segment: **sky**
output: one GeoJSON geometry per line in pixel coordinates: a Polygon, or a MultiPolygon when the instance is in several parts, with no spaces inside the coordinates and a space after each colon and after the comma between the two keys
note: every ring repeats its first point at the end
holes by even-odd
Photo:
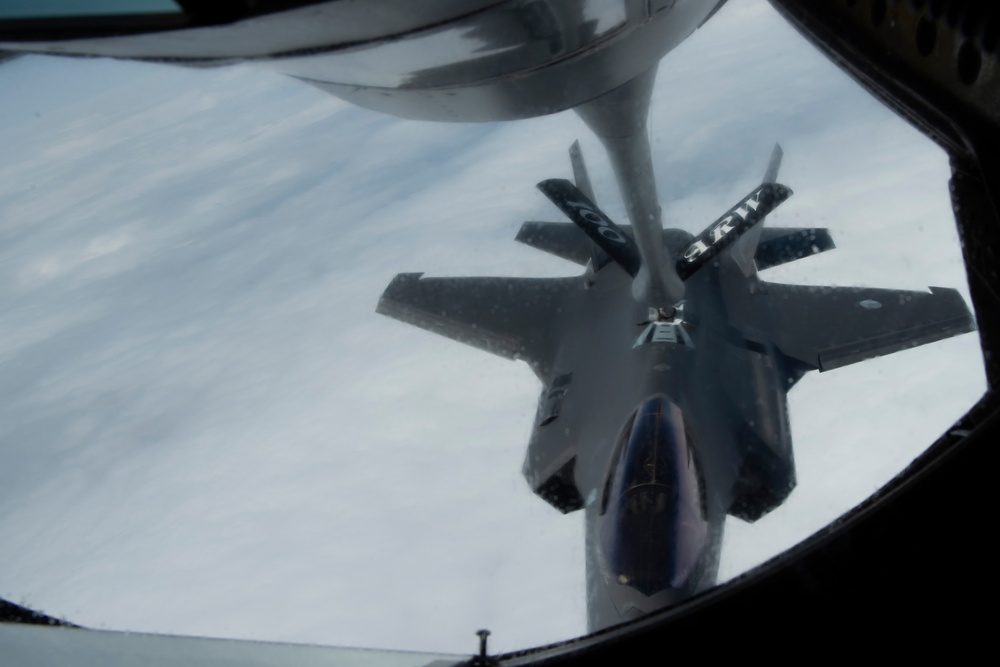
{"type": "MultiPolygon", "coordinates": [[[[437,275],[564,276],[580,268],[512,241],[523,220],[562,219],[533,185],[546,178],[571,176],[567,147],[580,139],[600,205],[614,220],[627,220],[601,146],[572,112],[503,124],[435,124],[397,119],[351,106],[300,82],[247,66],[197,71],[145,64],[29,56],[0,65],[0,530],[0,596],[95,628],[462,653],[476,650],[478,628],[491,628],[490,650],[511,650],[577,636],[585,631],[582,515],[561,515],[530,492],[520,472],[540,386],[526,365],[498,358],[374,314],[379,294],[398,271],[437,275]]],[[[665,224],[698,232],[759,182],[775,140],[786,152],[779,179],[796,193],[767,219],[770,226],[828,226],[838,249],[762,273],[770,281],[919,289],[938,284],[968,292],[949,200],[947,156],[819,55],[764,2],[731,2],[660,64],[649,124],[665,224]]],[[[729,520],[719,576],[724,580],[755,566],[820,529],[882,486],[967,410],[985,389],[978,338],[970,334],[831,372],[806,375],[789,397],[799,483],[786,504],[755,524],[729,520]]]]}

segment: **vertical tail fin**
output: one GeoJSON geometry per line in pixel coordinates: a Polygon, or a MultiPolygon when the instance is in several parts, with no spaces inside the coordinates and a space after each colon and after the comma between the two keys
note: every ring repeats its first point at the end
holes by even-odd
{"type": "Polygon", "coordinates": [[[593,202],[597,202],[595,196],[583,158],[581,149],[578,141],[574,141],[569,150],[570,157],[572,165],[575,183],[578,189],[589,199],[593,202]]]}
{"type": "MultiPolygon", "coordinates": [[[[695,238],[677,260],[676,272],[684,281],[721,252],[735,250],[735,245],[747,235],[753,233],[759,237],[760,224],[769,213],[793,193],[790,189],[780,183],[763,183],[695,238]]],[[[756,269],[751,255],[749,267],[753,273],[756,269]]],[[[752,248],[756,249],[756,240],[752,240],[752,248]]]]}
{"type": "Polygon", "coordinates": [[[634,278],[641,267],[641,256],[634,240],[612,221],[570,181],[563,179],[548,179],[537,184],[538,188],[580,228],[586,233],[595,246],[599,247],[630,275],[634,278]]]}
{"type": "Polygon", "coordinates": [[[763,180],[764,183],[772,183],[776,182],[777,177],[780,167],[783,155],[783,151],[780,144],[776,143],[773,149],[763,180]]]}
{"type": "MultiPolygon", "coordinates": [[[[755,256],[763,228],[763,219],[735,243],[730,252],[744,276],[750,277],[756,274],[755,256]]],[[[763,183],[775,183],[778,175],[783,155],[783,151],[779,143],[775,143],[773,150],[763,177],[763,183]]]]}
{"type": "MultiPolygon", "coordinates": [[[[571,145],[569,152],[576,186],[591,202],[596,202],[596,200],[578,140],[571,145]]],[[[591,244],[591,260],[594,272],[598,271],[611,260],[609,255],[597,245],[591,244]]]]}

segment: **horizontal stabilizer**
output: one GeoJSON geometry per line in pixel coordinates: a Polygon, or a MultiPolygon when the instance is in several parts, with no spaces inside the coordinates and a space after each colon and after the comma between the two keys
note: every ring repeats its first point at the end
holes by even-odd
{"type": "Polygon", "coordinates": [[[583,266],[592,258],[592,251],[593,245],[585,234],[579,227],[572,223],[542,222],[529,221],[522,225],[516,237],[517,241],[583,266]]]}
{"type": "Polygon", "coordinates": [[[793,193],[789,188],[777,183],[763,183],[720,218],[709,226],[690,243],[676,263],[677,274],[683,280],[688,278],[717,255],[738,240],[742,235],[750,230],[775,208],[793,193]]]}
{"type": "Polygon", "coordinates": [[[871,288],[803,286],[760,282],[759,290],[746,305],[754,318],[766,327],[766,333],[782,353],[814,369],[825,371],[975,330],[973,319],[961,295],[955,289],[935,287],[926,292],[871,288]]]}
{"type": "Polygon", "coordinates": [[[549,179],[538,184],[538,188],[578,226],[585,232],[590,239],[630,275],[635,277],[641,265],[641,258],[634,240],[605,215],[599,208],[570,181],[563,179],[549,179]]]}
{"type": "Polygon", "coordinates": [[[758,271],[833,249],[835,245],[828,229],[822,228],[778,228],[764,227],[754,257],[758,271]]]}
{"type": "Polygon", "coordinates": [[[483,350],[512,359],[525,359],[538,372],[544,372],[550,364],[554,340],[559,333],[552,320],[569,291],[580,286],[578,278],[424,278],[418,273],[398,274],[384,291],[375,310],[379,313],[483,350]]]}

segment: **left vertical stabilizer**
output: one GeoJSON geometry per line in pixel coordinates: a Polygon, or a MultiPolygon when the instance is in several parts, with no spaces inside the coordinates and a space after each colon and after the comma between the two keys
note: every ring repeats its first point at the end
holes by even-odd
{"type": "MultiPolygon", "coordinates": [[[[588,237],[631,276],[635,277],[641,268],[642,262],[640,251],[634,240],[621,229],[570,181],[563,179],[551,179],[538,183],[537,187],[581,229],[586,233],[588,237]]],[[[662,230],[659,241],[662,245],[662,230]]]]}
{"type": "MultiPolygon", "coordinates": [[[[578,140],[573,142],[569,152],[576,186],[587,198],[596,203],[596,199],[578,140]]],[[[612,258],[597,245],[590,244],[591,263],[595,272],[604,267],[612,258]]]]}

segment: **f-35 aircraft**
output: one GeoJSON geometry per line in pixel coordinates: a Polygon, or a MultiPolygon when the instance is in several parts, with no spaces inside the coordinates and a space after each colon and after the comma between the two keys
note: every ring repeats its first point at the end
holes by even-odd
{"type": "Polygon", "coordinates": [[[533,491],[562,512],[585,511],[589,630],[593,631],[675,604],[715,584],[726,515],[754,521],[782,504],[796,483],[786,394],[808,370],[822,372],[973,330],[973,320],[961,296],[953,289],[933,287],[927,292],[869,288],[804,286],[766,282],[758,271],[834,248],[827,228],[765,228],[764,217],[792,194],[776,180],[783,152],[776,145],[762,183],[697,237],[678,229],[661,230],[662,248],[642,248],[643,237],[613,222],[597,207],[578,144],[570,150],[575,182],[553,179],[538,186],[573,222],[526,222],[516,240],[584,266],[583,275],[564,278],[425,278],[420,274],[397,274],[376,307],[380,313],[499,355],[527,362],[543,385],[523,472],[533,491]],[[633,289],[645,257],[665,256],[683,283],[684,300],[666,305],[650,301],[650,292],[633,289]]]}

